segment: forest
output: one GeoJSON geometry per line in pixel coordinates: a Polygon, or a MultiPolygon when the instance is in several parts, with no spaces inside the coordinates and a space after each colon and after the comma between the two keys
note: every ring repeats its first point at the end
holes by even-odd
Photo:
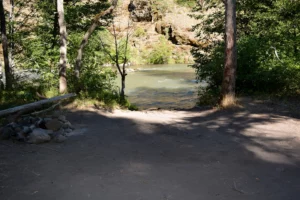
{"type": "Polygon", "coordinates": [[[99,101],[104,104],[130,106],[125,94],[126,74],[126,66],[131,63],[143,64],[183,63],[188,62],[195,71],[195,76],[198,80],[207,82],[207,87],[199,87],[199,104],[209,104],[214,105],[220,103],[220,97],[224,96],[224,80],[231,76],[232,81],[225,87],[233,87],[228,93],[235,93],[239,96],[258,95],[277,97],[299,98],[300,90],[300,64],[299,60],[300,28],[299,17],[300,2],[290,0],[266,0],[262,1],[254,0],[234,2],[234,12],[236,19],[233,24],[235,31],[230,33],[235,41],[231,62],[235,63],[234,66],[227,66],[224,62],[228,52],[225,48],[229,33],[225,31],[227,21],[226,4],[217,0],[162,1],[154,0],[150,2],[150,21],[162,21],[164,12],[170,12],[177,7],[194,11],[184,14],[193,19],[197,20],[197,24],[189,24],[191,29],[196,36],[196,40],[191,51],[193,59],[185,62],[180,52],[171,53],[173,48],[170,41],[180,44],[174,35],[167,34],[163,31],[156,45],[150,47],[139,45],[136,51],[133,47],[134,43],[149,38],[149,29],[139,26],[135,26],[134,9],[144,1],[132,2],[132,11],[121,1],[83,1],[79,0],[67,1],[57,1],[3,0],[1,4],[1,65],[2,71],[1,92],[0,100],[2,109],[67,93],[76,93],[79,99],[91,99],[99,101]],[[119,74],[122,81],[121,86],[116,86],[114,82],[119,74]],[[123,21],[119,24],[113,19],[122,16],[123,21]],[[231,70],[231,75],[225,73],[227,67],[231,70]],[[139,54],[143,61],[136,61],[139,54]],[[103,67],[111,64],[116,67],[103,67]]]}

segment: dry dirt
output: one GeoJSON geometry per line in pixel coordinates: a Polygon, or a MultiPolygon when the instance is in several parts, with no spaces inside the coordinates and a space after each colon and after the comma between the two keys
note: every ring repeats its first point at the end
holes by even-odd
{"type": "Polygon", "coordinates": [[[299,112],[291,111],[287,105],[279,105],[272,103],[249,100],[244,102],[244,107],[230,110],[219,110],[208,108],[200,108],[182,111],[140,111],[136,112],[122,111],[107,112],[91,108],[64,111],[68,119],[76,126],[78,134],[71,137],[64,143],[60,144],[52,143],[37,145],[22,144],[0,141],[0,200],[16,199],[45,200],[61,199],[144,200],[241,200],[245,199],[266,200],[298,200],[300,195],[300,123],[299,112]]]}

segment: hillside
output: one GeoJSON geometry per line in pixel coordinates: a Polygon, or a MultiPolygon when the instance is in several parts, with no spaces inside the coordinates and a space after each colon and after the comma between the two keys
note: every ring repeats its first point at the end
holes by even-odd
{"type": "Polygon", "coordinates": [[[117,25],[123,32],[126,31],[128,20],[130,18],[131,35],[130,39],[131,49],[133,55],[131,60],[132,64],[145,64],[149,55],[157,48],[164,48],[160,45],[162,38],[166,38],[167,40],[165,44],[166,48],[172,52],[167,62],[170,63],[189,63],[194,62],[190,52],[191,48],[198,45],[197,41],[192,30],[192,26],[196,24],[196,20],[187,15],[192,12],[189,8],[176,4],[174,0],[161,1],[155,0],[156,1],[137,0],[133,1],[137,8],[131,14],[127,11],[127,7],[130,1],[128,0],[124,0],[119,7],[115,20],[117,25]]]}

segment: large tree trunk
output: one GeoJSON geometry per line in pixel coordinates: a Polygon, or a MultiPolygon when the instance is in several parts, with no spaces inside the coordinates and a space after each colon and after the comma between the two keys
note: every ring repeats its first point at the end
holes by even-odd
{"type": "Polygon", "coordinates": [[[9,25],[10,23],[9,28],[10,41],[9,45],[10,47],[9,54],[9,58],[10,68],[12,71],[15,65],[14,64],[14,45],[15,47],[14,40],[14,19],[15,21],[14,16],[14,0],[10,0],[10,6],[9,21],[9,25]]]}
{"type": "Polygon", "coordinates": [[[30,111],[38,108],[45,104],[51,103],[65,99],[66,99],[77,96],[76,95],[76,94],[66,94],[62,96],[58,96],[47,99],[46,99],[31,103],[19,106],[0,111],[0,117],[6,116],[17,112],[23,111],[30,111]]]}
{"type": "Polygon", "coordinates": [[[59,71],[59,92],[61,93],[65,93],[67,90],[66,68],[67,62],[67,34],[66,27],[64,19],[64,11],[63,0],[57,0],[57,10],[59,18],[60,38],[60,52],[59,71]]]}
{"type": "Polygon", "coordinates": [[[237,60],[236,37],[236,0],[225,0],[225,19],[226,17],[225,24],[225,59],[223,79],[221,93],[220,104],[225,107],[230,106],[235,104],[235,88],[236,76],[237,60]]]}
{"type": "Polygon", "coordinates": [[[3,4],[3,0],[0,0],[0,12],[1,28],[2,44],[4,60],[5,76],[5,80],[6,89],[11,89],[12,87],[12,75],[9,62],[8,51],[8,42],[6,32],[6,25],[4,9],[3,4]]]}
{"type": "Polygon", "coordinates": [[[99,22],[100,18],[106,15],[111,14],[115,7],[117,6],[118,0],[112,0],[112,6],[111,6],[106,10],[96,15],[93,21],[93,23],[85,34],[79,47],[77,56],[75,66],[75,75],[78,80],[80,76],[81,63],[82,61],[83,51],[84,47],[88,44],[88,40],[95,29],[99,26],[99,22]]]}

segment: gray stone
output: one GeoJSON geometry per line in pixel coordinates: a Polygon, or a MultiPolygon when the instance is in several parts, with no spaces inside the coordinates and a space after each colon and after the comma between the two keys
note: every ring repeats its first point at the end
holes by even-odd
{"type": "Polygon", "coordinates": [[[59,120],[65,123],[66,121],[67,123],[66,117],[63,115],[59,115],[58,117],[58,121],[59,120]]]}
{"type": "Polygon", "coordinates": [[[14,122],[12,122],[7,125],[8,126],[14,129],[20,126],[16,123],[14,122]]]}
{"type": "Polygon", "coordinates": [[[21,141],[25,141],[26,140],[26,136],[28,136],[22,131],[18,132],[17,131],[15,138],[16,139],[21,141]]]}
{"type": "Polygon", "coordinates": [[[32,131],[37,127],[34,125],[30,125],[30,127],[29,127],[31,130],[32,131]]]}
{"type": "Polygon", "coordinates": [[[39,118],[38,117],[35,121],[35,123],[34,123],[36,127],[40,128],[42,127],[40,127],[43,122],[44,122],[43,119],[39,118]]]}
{"type": "Polygon", "coordinates": [[[15,132],[19,132],[23,131],[23,127],[21,126],[16,126],[14,129],[15,132]]]}
{"type": "Polygon", "coordinates": [[[67,137],[64,136],[60,134],[58,135],[55,137],[54,137],[53,141],[59,143],[61,143],[67,140],[67,137]]]}
{"type": "Polygon", "coordinates": [[[71,133],[73,130],[69,128],[68,128],[63,131],[66,133],[71,133]]]}
{"type": "Polygon", "coordinates": [[[26,126],[23,127],[23,132],[26,134],[28,134],[32,132],[32,129],[30,127],[26,126]]]}
{"type": "Polygon", "coordinates": [[[48,131],[44,129],[38,128],[37,128],[33,130],[28,137],[28,141],[26,142],[36,144],[42,143],[49,142],[51,138],[48,134],[48,131]]]}
{"type": "Polygon", "coordinates": [[[55,132],[53,132],[53,135],[52,133],[51,138],[54,138],[58,136],[59,135],[67,136],[66,135],[66,134],[64,130],[65,129],[61,129],[55,132]]]}
{"type": "Polygon", "coordinates": [[[46,123],[52,120],[52,118],[47,118],[49,117],[43,119],[45,122],[46,123]]]}
{"type": "Polygon", "coordinates": [[[51,137],[54,135],[54,131],[52,130],[46,130],[47,134],[51,137]]]}
{"type": "Polygon", "coordinates": [[[63,126],[63,123],[61,122],[57,119],[51,119],[53,120],[49,121],[45,124],[46,128],[50,130],[57,131],[63,126]]]}
{"type": "Polygon", "coordinates": [[[67,121],[63,124],[63,128],[66,129],[70,129],[74,130],[75,129],[73,125],[68,121],[67,121]]]}
{"type": "Polygon", "coordinates": [[[12,127],[8,126],[6,126],[0,129],[0,138],[1,140],[5,140],[9,139],[13,134],[14,136],[14,131],[12,127]]]}

